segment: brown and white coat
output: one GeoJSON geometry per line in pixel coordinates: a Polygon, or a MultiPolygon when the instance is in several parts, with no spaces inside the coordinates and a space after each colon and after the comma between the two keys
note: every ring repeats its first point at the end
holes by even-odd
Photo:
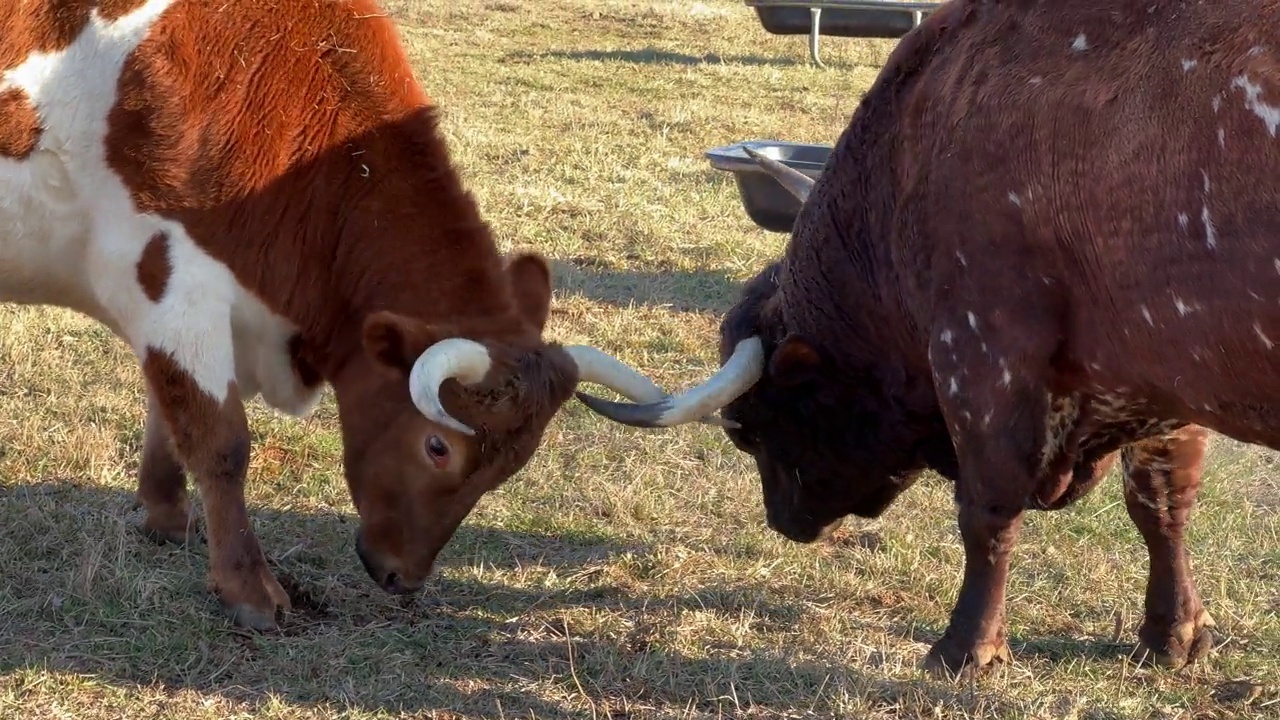
{"type": "Polygon", "coordinates": [[[660,389],[589,346],[564,348],[541,339],[552,293],[548,266],[537,254],[502,256],[449,160],[433,106],[415,79],[390,19],[370,0],[25,0],[0,6],[0,301],[71,307],[107,325],[132,348],[145,374],[149,407],[138,493],[149,534],[183,542],[193,530],[183,470],[193,473],[205,500],[211,586],[239,624],[275,628],[275,610],[290,603],[265,563],[244,506],[243,484],[250,448],[243,403],[255,396],[292,416],[308,413],[329,383],[339,404],[348,484],[362,519],[356,549],[373,579],[390,592],[419,588],[439,551],[482,494],[506,480],[528,461],[550,419],[580,380],[596,380],[632,397],[655,399],[660,389]]]}

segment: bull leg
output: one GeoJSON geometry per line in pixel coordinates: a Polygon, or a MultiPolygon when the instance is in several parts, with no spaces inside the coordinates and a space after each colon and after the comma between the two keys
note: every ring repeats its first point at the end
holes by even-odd
{"type": "Polygon", "coordinates": [[[1005,626],[1005,595],[1011,552],[1021,526],[1022,512],[1018,509],[1000,505],[989,505],[973,497],[960,502],[959,523],[965,555],[962,585],[947,628],[942,637],[932,646],[925,659],[925,668],[937,676],[976,676],[1011,661],[1005,626]]]}
{"type": "Polygon", "coordinates": [[[1005,626],[1005,595],[1012,550],[1020,530],[1023,515],[1032,487],[1032,473],[1024,461],[1038,450],[1036,424],[1029,418],[1044,416],[1048,405],[1043,394],[1028,391],[1005,398],[1011,405],[1000,415],[1003,422],[991,421],[1003,432],[985,433],[968,420],[974,416],[969,409],[948,410],[948,419],[952,426],[961,468],[956,489],[959,528],[965,555],[962,584],[944,635],[933,645],[924,661],[926,669],[938,676],[976,676],[1011,661],[1005,626]],[[1026,416],[1012,411],[1013,407],[1027,410],[1026,416]]]}
{"type": "Polygon", "coordinates": [[[147,413],[136,497],[137,503],[147,511],[141,529],[146,536],[159,543],[170,542],[182,544],[198,538],[196,523],[190,509],[184,469],[174,454],[168,430],[153,392],[147,391],[147,413]]]}
{"type": "Polygon", "coordinates": [[[946,630],[926,656],[924,666],[935,675],[973,677],[1010,663],[1005,620],[1007,582],[1012,552],[1038,479],[1061,438],[1051,437],[1050,428],[1069,428],[1074,422],[1075,405],[1052,409],[1046,380],[1058,340],[1054,307],[1018,302],[966,313],[934,327],[929,352],[940,405],[955,445],[959,469],[956,487],[959,529],[965,554],[961,587],[946,630]],[[1064,413],[1051,419],[1051,411],[1064,413]]]}
{"type": "Polygon", "coordinates": [[[1145,601],[1145,617],[1139,632],[1139,644],[1133,655],[1134,660],[1175,668],[1191,663],[1207,654],[1214,642],[1210,628],[1215,624],[1203,605],[1191,572],[1189,558],[1184,539],[1184,530],[1201,484],[1202,461],[1207,446],[1208,432],[1199,426],[1187,426],[1171,434],[1134,443],[1123,449],[1124,493],[1127,512],[1144,539],[1149,557],[1149,570],[1145,601]]]}
{"type": "Polygon", "coordinates": [[[223,608],[236,624],[258,630],[276,630],[276,608],[290,609],[289,598],[271,572],[250,523],[244,499],[244,483],[249,459],[250,439],[244,408],[234,381],[228,382],[224,396],[217,400],[168,355],[149,349],[142,367],[171,437],[176,455],[196,478],[204,501],[208,539],[210,590],[220,599],[223,608]]]}

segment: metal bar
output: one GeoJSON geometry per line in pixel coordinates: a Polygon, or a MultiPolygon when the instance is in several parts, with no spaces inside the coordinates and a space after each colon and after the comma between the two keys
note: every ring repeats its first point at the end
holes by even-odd
{"type": "Polygon", "coordinates": [[[818,7],[810,7],[811,22],[809,40],[809,48],[811,57],[814,63],[820,67],[824,67],[819,57],[820,20],[822,8],[818,7]]]}
{"type": "Polygon", "coordinates": [[[935,10],[942,6],[945,2],[929,2],[909,0],[744,0],[744,4],[749,7],[797,7],[827,9],[929,11],[935,10]]]}

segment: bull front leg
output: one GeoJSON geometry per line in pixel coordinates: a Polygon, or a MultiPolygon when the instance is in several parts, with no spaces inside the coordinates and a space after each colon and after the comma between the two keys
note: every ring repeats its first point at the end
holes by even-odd
{"type": "Polygon", "coordinates": [[[147,413],[135,506],[140,506],[147,512],[140,528],[145,536],[159,543],[169,542],[183,544],[198,539],[197,525],[189,503],[185,471],[175,454],[167,427],[153,392],[147,389],[147,413]]]}
{"type": "Polygon", "coordinates": [[[959,524],[965,555],[962,585],[947,628],[942,637],[932,646],[923,663],[927,670],[938,676],[966,677],[984,674],[1012,661],[1007,641],[1005,619],[1005,595],[1012,549],[1020,529],[1022,512],[1011,508],[987,505],[978,499],[961,500],[959,511],[959,524]]]}
{"type": "Polygon", "coordinates": [[[1136,442],[1123,448],[1124,496],[1128,514],[1144,539],[1150,561],[1145,600],[1145,618],[1139,630],[1139,643],[1132,657],[1137,662],[1177,668],[1202,658],[1212,649],[1214,621],[1204,607],[1193,578],[1184,536],[1188,516],[1194,507],[1202,478],[1202,461],[1207,448],[1208,432],[1202,427],[1191,425],[1164,436],[1136,442]]]}
{"type": "MultiPolygon", "coordinates": [[[[263,631],[277,629],[276,609],[290,610],[290,599],[272,573],[250,523],[244,497],[244,486],[250,451],[250,438],[245,411],[229,365],[221,373],[205,372],[206,376],[221,374],[228,378],[222,397],[217,397],[168,354],[149,348],[143,364],[144,373],[178,458],[194,474],[204,501],[209,553],[209,586],[236,625],[263,631]]],[[[155,475],[172,484],[173,474],[155,475]]],[[[231,346],[228,331],[224,347],[231,346]]],[[[152,464],[154,470],[165,466],[152,464]]]]}
{"type": "Polygon", "coordinates": [[[956,489],[959,528],[965,555],[962,583],[947,629],[926,655],[924,667],[936,675],[969,678],[1010,663],[1005,620],[1006,591],[1011,555],[1047,454],[1056,450],[1048,428],[1071,424],[1066,416],[1051,424],[1046,376],[1056,337],[1048,314],[1031,304],[990,310],[983,316],[974,312],[935,327],[929,351],[939,402],[954,442],[959,468],[956,489]]]}

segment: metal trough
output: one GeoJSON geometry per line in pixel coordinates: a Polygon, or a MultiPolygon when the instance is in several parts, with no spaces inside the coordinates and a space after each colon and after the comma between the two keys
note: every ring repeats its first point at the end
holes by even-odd
{"type": "Polygon", "coordinates": [[[754,9],[764,29],[771,34],[784,35],[808,34],[810,55],[815,64],[822,66],[819,56],[819,35],[849,37],[900,38],[919,24],[926,15],[939,7],[944,3],[919,0],[744,0],[745,4],[754,9]]]}
{"type": "Polygon", "coordinates": [[[776,180],[757,165],[741,148],[748,147],[816,179],[821,176],[833,146],[773,140],[752,140],[740,142],[706,151],[705,155],[713,168],[733,174],[744,210],[756,225],[768,231],[790,233],[801,206],[800,202],[776,180]]]}

